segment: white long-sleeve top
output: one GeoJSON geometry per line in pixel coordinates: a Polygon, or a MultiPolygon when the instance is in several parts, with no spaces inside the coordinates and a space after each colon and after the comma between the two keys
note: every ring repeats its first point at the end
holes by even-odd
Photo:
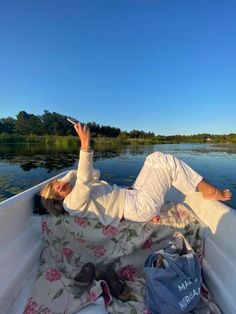
{"type": "Polygon", "coordinates": [[[123,216],[124,212],[125,190],[120,188],[115,185],[110,185],[106,182],[99,179],[101,171],[93,169],[93,151],[87,152],[81,150],[77,172],[76,170],[68,172],[61,180],[65,182],[70,182],[74,179],[76,179],[75,184],[70,194],[64,199],[63,203],[64,209],[71,215],[92,218],[97,217],[103,225],[109,225],[118,226],[120,220],[123,216]]]}

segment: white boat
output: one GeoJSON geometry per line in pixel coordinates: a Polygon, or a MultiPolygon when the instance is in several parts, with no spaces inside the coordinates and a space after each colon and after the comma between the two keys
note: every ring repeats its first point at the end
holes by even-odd
{"type": "MultiPolygon", "coordinates": [[[[32,215],[33,203],[33,197],[41,188],[46,183],[44,182],[0,203],[0,245],[1,249],[0,254],[0,314],[19,314],[23,313],[24,308],[39,266],[39,259],[42,249],[42,241],[40,221],[40,217],[32,215]]],[[[203,199],[200,193],[193,193],[183,200],[194,212],[199,218],[203,224],[209,227],[210,232],[205,233],[204,240],[204,255],[203,266],[204,280],[220,310],[225,314],[236,314],[236,238],[236,211],[222,203],[217,201],[211,201],[203,199]]],[[[182,196],[175,191],[171,191],[168,195],[168,199],[180,201],[182,196]]],[[[56,177],[64,175],[64,173],[56,177]]]]}

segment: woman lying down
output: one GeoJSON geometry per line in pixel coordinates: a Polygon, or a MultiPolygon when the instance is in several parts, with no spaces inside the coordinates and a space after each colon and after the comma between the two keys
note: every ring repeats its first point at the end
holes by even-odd
{"type": "Polygon", "coordinates": [[[139,222],[149,221],[158,214],[164,201],[164,197],[172,185],[186,195],[194,191],[201,191],[204,198],[208,199],[224,201],[230,200],[232,193],[227,189],[221,190],[209,184],[196,172],[182,161],[172,155],[159,152],[153,153],[147,157],[143,166],[132,188],[132,189],[119,188],[115,185],[109,185],[107,182],[99,180],[99,171],[93,169],[93,151],[90,146],[90,131],[88,127],[78,122],[74,127],[80,139],[81,147],[78,168],[78,170],[70,171],[67,175],[60,179],[51,180],[42,190],[40,194],[43,206],[51,213],[57,215],[67,212],[71,215],[92,218],[97,217],[103,225],[112,225],[117,226],[121,219],[139,222]],[[71,184],[74,178],[75,184],[71,184]]]}

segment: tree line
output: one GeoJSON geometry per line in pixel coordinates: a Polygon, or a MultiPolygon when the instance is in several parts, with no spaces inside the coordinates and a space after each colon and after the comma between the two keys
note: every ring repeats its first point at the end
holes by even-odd
{"type": "MultiPolygon", "coordinates": [[[[34,135],[39,136],[49,135],[58,136],[76,135],[72,124],[66,120],[67,116],[54,112],[50,112],[45,109],[42,115],[35,115],[22,110],[17,114],[15,119],[11,117],[1,118],[0,121],[0,135],[17,135],[30,136],[34,135]]],[[[160,135],[156,135],[152,132],[146,132],[142,130],[121,131],[121,129],[109,126],[100,125],[94,122],[90,122],[86,124],[90,127],[92,137],[102,137],[119,138],[125,140],[150,140],[156,143],[203,143],[207,142],[211,143],[236,143],[236,135],[235,133],[219,135],[205,133],[193,135],[172,135],[168,136],[160,135]]]]}
{"type": "MultiPolygon", "coordinates": [[[[32,135],[53,135],[60,136],[75,135],[75,131],[72,124],[66,120],[67,116],[54,112],[50,112],[45,109],[43,115],[36,115],[22,111],[17,114],[15,119],[11,117],[3,118],[0,119],[0,134],[21,135],[29,136],[32,135]]],[[[92,136],[97,137],[95,136],[117,137],[122,131],[118,128],[96,124],[95,121],[91,123],[87,123],[91,130],[92,136]]]]}

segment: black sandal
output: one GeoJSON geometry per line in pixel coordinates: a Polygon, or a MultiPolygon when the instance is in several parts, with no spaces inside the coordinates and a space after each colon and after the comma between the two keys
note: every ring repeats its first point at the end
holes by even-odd
{"type": "Polygon", "coordinates": [[[97,268],[96,266],[95,273],[95,279],[98,280],[105,280],[109,288],[111,295],[116,298],[123,301],[129,301],[130,299],[130,290],[126,283],[118,277],[118,276],[112,268],[113,267],[109,266],[106,268],[99,267],[97,268]]]}
{"type": "Polygon", "coordinates": [[[94,264],[90,263],[86,263],[82,268],[80,272],[75,276],[74,281],[74,285],[78,286],[79,287],[88,287],[92,282],[95,276],[95,268],[94,264]]]}

